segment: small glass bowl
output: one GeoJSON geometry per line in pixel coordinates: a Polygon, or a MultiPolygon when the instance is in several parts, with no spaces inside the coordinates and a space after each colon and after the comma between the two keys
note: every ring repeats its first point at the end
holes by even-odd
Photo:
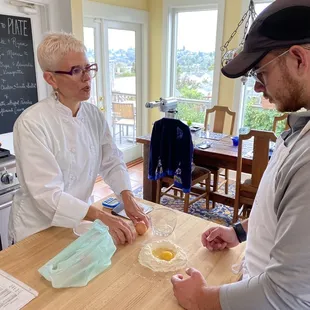
{"type": "Polygon", "coordinates": [[[153,235],[161,237],[167,237],[171,235],[174,231],[177,223],[177,215],[175,211],[169,209],[163,208],[153,210],[150,214],[150,219],[152,231],[153,235]]]}

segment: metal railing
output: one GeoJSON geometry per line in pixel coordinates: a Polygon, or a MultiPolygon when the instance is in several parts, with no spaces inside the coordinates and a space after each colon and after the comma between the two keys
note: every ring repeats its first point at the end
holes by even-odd
{"type": "MultiPolygon", "coordinates": [[[[205,113],[206,109],[212,108],[212,97],[208,96],[204,100],[188,99],[182,98],[178,98],[178,118],[187,121],[198,123],[204,123],[205,113]]],[[[136,95],[129,93],[117,92],[113,91],[112,94],[112,103],[121,103],[136,102],[136,95]]]]}
{"type": "Polygon", "coordinates": [[[119,103],[125,102],[128,101],[136,101],[136,94],[125,93],[121,92],[112,92],[112,102],[119,103]]]}

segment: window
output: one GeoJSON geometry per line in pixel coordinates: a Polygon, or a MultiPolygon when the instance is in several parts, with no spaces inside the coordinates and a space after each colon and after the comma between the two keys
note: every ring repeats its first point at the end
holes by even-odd
{"type": "Polygon", "coordinates": [[[216,56],[218,13],[217,4],[211,7],[198,9],[197,8],[175,9],[172,12],[172,23],[171,66],[171,73],[169,84],[169,96],[175,97],[179,98],[178,109],[178,118],[189,123],[203,123],[205,116],[205,110],[213,105],[212,100],[213,96],[216,56]]]}
{"type": "MultiPolygon", "coordinates": [[[[282,114],[277,112],[274,105],[270,104],[268,100],[264,99],[262,93],[255,93],[254,88],[255,82],[253,78],[249,78],[244,87],[244,94],[242,100],[242,121],[241,126],[260,130],[272,130],[272,126],[273,122],[275,116],[282,114]]],[[[272,1],[267,2],[257,3],[256,2],[255,7],[257,14],[261,13],[271,2],[272,1]]],[[[285,125],[285,120],[282,123],[278,125],[277,134],[281,133],[284,129],[285,125]]]]}

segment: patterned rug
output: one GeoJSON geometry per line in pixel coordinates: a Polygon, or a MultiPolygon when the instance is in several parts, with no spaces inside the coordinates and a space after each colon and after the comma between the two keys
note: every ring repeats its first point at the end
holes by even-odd
{"type": "MultiPolygon", "coordinates": [[[[210,201],[210,208],[208,211],[205,207],[206,204],[204,198],[196,202],[190,206],[189,213],[193,215],[225,226],[229,226],[232,224],[233,212],[233,208],[222,204],[216,203],[214,208],[212,208],[212,201],[210,201]]],[[[180,199],[175,199],[165,196],[161,198],[161,204],[167,207],[178,210],[183,212],[184,202],[180,199]]],[[[143,198],[143,188],[142,186],[133,191],[135,196],[139,198],[143,198]]],[[[234,196],[235,188],[235,184],[229,184],[229,195],[234,196]]],[[[224,192],[221,188],[218,192],[224,192]]]]}

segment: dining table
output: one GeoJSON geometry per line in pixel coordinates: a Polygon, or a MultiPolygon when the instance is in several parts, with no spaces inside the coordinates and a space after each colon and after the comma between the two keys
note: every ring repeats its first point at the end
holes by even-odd
{"type": "MultiPolygon", "coordinates": [[[[159,239],[153,233],[151,228],[142,236],[138,236],[132,244],[118,245],[115,253],[112,258],[110,267],[93,279],[85,287],[65,288],[53,288],[50,282],[41,276],[37,270],[78,238],[70,228],[52,227],[33,235],[0,252],[0,269],[26,284],[38,292],[38,296],[25,306],[24,309],[57,310],[66,309],[83,310],[88,309],[123,310],[147,310],[167,310],[182,309],[174,296],[170,279],[175,272],[155,272],[141,265],[138,260],[138,256],[143,246],[159,239]]],[[[241,275],[233,273],[232,266],[236,264],[240,264],[243,258],[245,249],[245,242],[232,249],[227,249],[217,252],[210,252],[201,245],[201,235],[206,229],[218,225],[204,219],[178,211],[174,211],[177,217],[177,223],[174,232],[166,238],[183,249],[187,256],[187,264],[182,270],[178,270],[177,273],[185,274],[185,267],[193,267],[201,271],[209,285],[220,285],[237,281],[241,275]]],[[[138,203],[144,203],[156,209],[165,207],[138,198],[138,203]]],[[[102,200],[95,203],[96,208],[102,208],[102,200]]],[[[153,210],[149,215],[151,218],[153,210]]]]}
{"type": "MultiPolygon", "coordinates": [[[[225,168],[233,171],[237,171],[238,146],[234,146],[230,135],[221,135],[222,138],[213,139],[206,137],[201,137],[199,130],[197,133],[193,133],[192,137],[194,148],[194,154],[193,161],[195,165],[206,168],[210,167],[225,168]],[[210,145],[210,147],[203,149],[199,149],[199,144],[206,143],[210,145]]],[[[136,141],[143,145],[143,199],[156,202],[156,181],[148,180],[148,169],[149,163],[151,134],[143,136],[137,137],[136,141]]],[[[242,152],[244,156],[242,162],[242,172],[251,174],[252,168],[252,160],[251,156],[245,156],[252,151],[253,141],[245,140],[243,143],[243,147],[242,152]]],[[[210,191],[210,200],[230,206],[234,207],[234,196],[220,192],[214,192],[210,191]]]]}

